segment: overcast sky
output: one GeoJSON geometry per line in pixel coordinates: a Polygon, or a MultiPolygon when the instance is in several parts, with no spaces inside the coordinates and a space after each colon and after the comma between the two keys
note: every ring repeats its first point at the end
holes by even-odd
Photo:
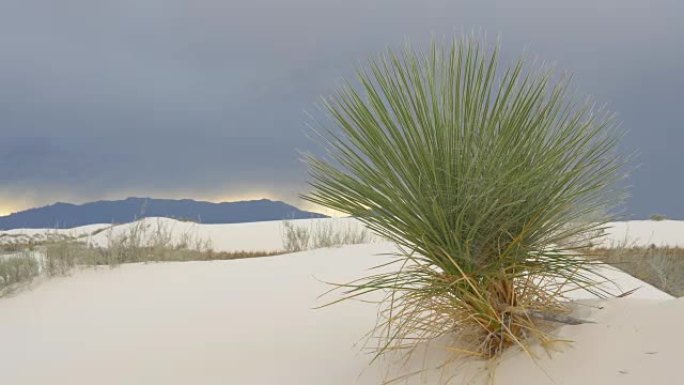
{"type": "Polygon", "coordinates": [[[408,40],[418,44],[439,36],[474,30],[501,37],[504,54],[511,57],[524,51],[556,63],[558,68],[574,73],[577,89],[605,103],[618,115],[627,134],[624,146],[640,152],[638,168],[632,173],[629,212],[638,217],[658,213],[684,219],[684,127],[682,121],[684,82],[684,4],[681,0],[519,0],[490,1],[382,0],[1,0],[0,9],[0,214],[57,201],[80,202],[131,196],[176,197],[221,200],[267,197],[298,204],[297,193],[306,190],[306,172],[295,149],[307,150],[313,146],[306,138],[306,111],[312,111],[319,97],[331,93],[342,77],[348,77],[359,62],[389,46],[397,46],[408,40]]]}

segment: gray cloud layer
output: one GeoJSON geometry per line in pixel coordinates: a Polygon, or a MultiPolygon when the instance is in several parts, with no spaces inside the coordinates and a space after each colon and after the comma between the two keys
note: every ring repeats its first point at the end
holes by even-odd
{"type": "Polygon", "coordinates": [[[475,29],[501,36],[504,52],[509,56],[525,50],[574,73],[578,89],[608,103],[628,131],[625,146],[640,150],[640,166],[629,179],[633,187],[629,210],[640,217],[657,212],[684,218],[683,181],[678,176],[684,161],[681,146],[684,136],[678,113],[684,87],[684,9],[679,1],[595,0],[560,1],[538,0],[499,1],[315,0],[192,0],[95,1],[91,0],[4,0],[0,5],[0,197],[11,207],[62,199],[81,200],[136,194],[214,198],[233,196],[250,189],[295,202],[296,192],[305,188],[305,172],[295,150],[311,146],[305,138],[305,110],[310,110],[320,95],[327,94],[367,56],[408,40],[420,43],[431,37],[475,29]]]}

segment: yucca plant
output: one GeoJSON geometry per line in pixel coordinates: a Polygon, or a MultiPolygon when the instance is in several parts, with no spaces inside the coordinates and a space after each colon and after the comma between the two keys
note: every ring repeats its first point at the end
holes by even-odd
{"type": "Polygon", "coordinates": [[[592,274],[593,265],[580,255],[593,241],[620,202],[620,191],[615,187],[625,160],[616,149],[619,137],[611,115],[587,102],[577,102],[568,91],[569,80],[539,66],[530,66],[523,57],[501,71],[498,45],[493,47],[473,38],[462,38],[443,44],[436,42],[425,52],[408,48],[398,54],[390,51],[370,61],[368,67],[358,71],[358,84],[348,83],[323,103],[333,123],[316,128],[327,151],[325,157],[308,156],[312,190],[304,199],[356,217],[381,236],[399,244],[395,269],[345,284],[345,299],[373,292],[386,292],[383,316],[375,330],[382,339],[377,355],[452,333],[469,333],[477,345],[469,351],[488,358],[514,343],[524,347],[531,336],[546,338],[539,327],[540,321],[567,309],[563,297],[564,287],[582,287],[588,290],[601,278],[592,274]]]}

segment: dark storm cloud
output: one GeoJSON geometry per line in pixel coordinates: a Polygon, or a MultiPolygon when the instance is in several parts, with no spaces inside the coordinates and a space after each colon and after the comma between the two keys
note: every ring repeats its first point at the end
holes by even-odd
{"type": "Polygon", "coordinates": [[[182,1],[4,0],[0,6],[0,199],[22,196],[21,204],[44,203],[59,199],[84,200],[125,194],[210,197],[234,195],[249,186],[264,186],[275,195],[294,202],[296,192],[304,188],[305,174],[294,149],[312,145],[305,139],[305,110],[311,110],[320,95],[330,93],[341,77],[349,76],[357,63],[388,46],[398,46],[408,39],[419,44],[431,38],[475,29],[501,36],[507,57],[525,51],[558,64],[558,68],[574,72],[578,89],[608,103],[629,132],[625,146],[640,149],[640,166],[631,177],[633,197],[628,209],[641,217],[657,211],[684,218],[684,201],[679,197],[684,184],[677,176],[684,160],[680,149],[684,134],[677,115],[684,85],[684,48],[684,10],[678,1],[588,0],[566,2],[542,0],[494,1],[439,1],[207,0],[182,1]]]}

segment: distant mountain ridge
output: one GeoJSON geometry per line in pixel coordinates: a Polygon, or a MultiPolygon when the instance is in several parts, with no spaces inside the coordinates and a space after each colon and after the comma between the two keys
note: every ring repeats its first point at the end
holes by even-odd
{"type": "Polygon", "coordinates": [[[69,228],[98,223],[126,223],[145,217],[165,217],[211,224],[251,222],[288,219],[323,218],[327,216],[320,214],[301,210],[284,202],[265,199],[258,200],[217,203],[187,199],[161,199],[132,197],[123,200],[101,201],[91,202],[79,205],[59,202],[51,205],[27,210],[0,217],[0,230],[23,228],[69,228]]]}

